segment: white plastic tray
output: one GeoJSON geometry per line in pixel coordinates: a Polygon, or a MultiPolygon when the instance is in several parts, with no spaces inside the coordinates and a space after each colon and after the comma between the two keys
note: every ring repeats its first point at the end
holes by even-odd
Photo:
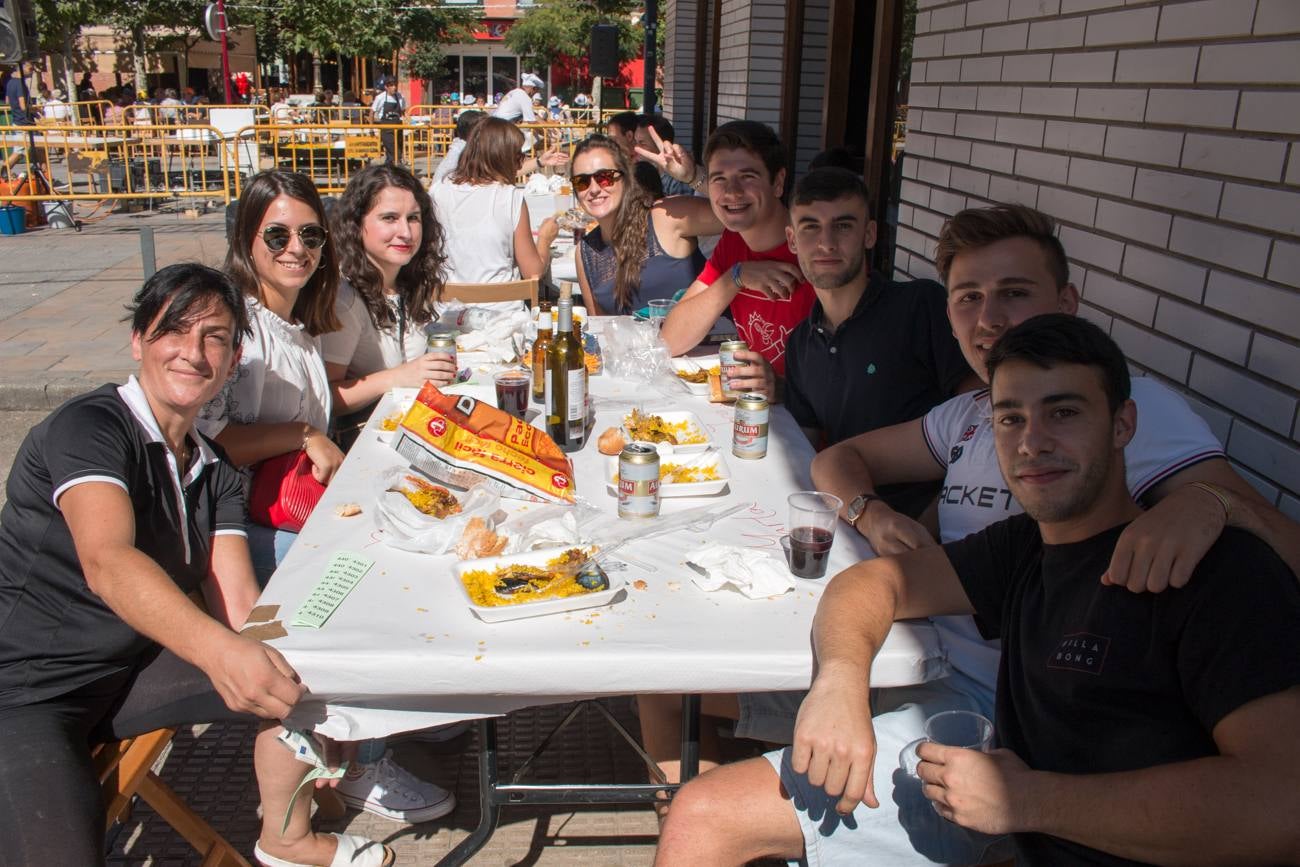
{"type": "MultiPolygon", "coordinates": [[[[675,458],[661,454],[661,464],[696,462],[699,467],[713,466],[717,468],[720,479],[688,483],[671,483],[661,482],[659,495],[663,498],[716,495],[726,489],[730,476],[728,467],[721,453],[717,449],[704,454],[681,455],[675,458]]],[[[617,497],[618,485],[615,479],[618,474],[619,458],[614,456],[607,458],[606,471],[606,484],[609,491],[617,497]]]]}
{"type": "Polygon", "coordinates": [[[453,571],[455,582],[471,610],[480,620],[490,623],[522,619],[595,607],[615,602],[625,588],[626,580],[609,576],[610,585],[609,589],[554,599],[549,599],[498,606],[481,606],[473,602],[461,577],[465,572],[477,570],[494,570],[507,565],[524,565],[542,567],[569,548],[565,547],[534,550],[517,554],[463,561],[457,564],[453,571]]]}
{"type": "MultiPolygon", "coordinates": [[[[690,426],[689,430],[698,441],[681,444],[669,444],[677,455],[697,454],[706,451],[714,445],[708,430],[694,413],[679,411],[658,411],[645,413],[649,415],[656,415],[664,419],[666,423],[674,424],[685,422],[690,426]]],[[[623,417],[621,425],[625,439],[629,442],[638,441],[630,433],[626,426],[630,413],[623,417]]]]}
{"type": "MultiPolygon", "coordinates": [[[[720,366],[720,358],[717,354],[700,357],[676,357],[671,359],[674,369],[678,371],[693,372],[700,369],[707,370],[720,366]]],[[[704,396],[709,395],[709,385],[707,379],[703,382],[697,383],[692,383],[677,377],[678,381],[693,394],[704,396]]]]}

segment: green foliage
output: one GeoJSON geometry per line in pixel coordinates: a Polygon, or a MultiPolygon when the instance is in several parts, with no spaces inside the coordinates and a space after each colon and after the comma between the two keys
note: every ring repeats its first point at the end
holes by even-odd
{"type": "Polygon", "coordinates": [[[912,60],[913,43],[915,38],[915,23],[917,12],[917,0],[905,0],[900,40],[899,79],[905,81],[910,79],[910,71],[912,60]]]}
{"type": "Polygon", "coordinates": [[[519,55],[534,55],[551,65],[563,57],[575,58],[586,57],[589,51],[591,27],[596,24],[616,24],[619,29],[619,60],[629,60],[639,55],[645,37],[641,24],[631,24],[631,15],[643,8],[640,3],[627,0],[544,0],[533,7],[510,28],[505,37],[506,46],[519,55]]]}

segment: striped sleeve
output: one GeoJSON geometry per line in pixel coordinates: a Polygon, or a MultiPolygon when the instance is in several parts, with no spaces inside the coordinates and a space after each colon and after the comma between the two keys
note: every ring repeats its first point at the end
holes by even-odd
{"type": "Polygon", "coordinates": [[[940,467],[946,469],[948,465],[948,452],[950,447],[960,436],[961,432],[971,415],[971,402],[986,393],[984,389],[960,394],[932,408],[922,419],[922,428],[927,447],[940,467]]]}
{"type": "Polygon", "coordinates": [[[1193,411],[1187,401],[1171,389],[1148,377],[1135,377],[1132,382],[1132,396],[1137,408],[1137,431],[1125,451],[1127,485],[1134,500],[1139,500],[1156,485],[1179,472],[1202,461],[1224,456],[1223,446],[1216,438],[1205,421],[1193,411]]]}

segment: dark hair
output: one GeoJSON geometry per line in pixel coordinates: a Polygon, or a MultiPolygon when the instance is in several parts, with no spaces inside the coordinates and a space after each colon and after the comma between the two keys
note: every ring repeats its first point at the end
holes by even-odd
{"type": "Polygon", "coordinates": [[[1043,250],[1048,268],[1060,289],[1069,282],[1069,266],[1063,246],[1056,236],[1056,224],[1052,218],[1033,208],[1019,204],[1000,204],[991,207],[962,210],[948,220],[941,229],[936,248],[936,269],[945,285],[953,261],[958,254],[966,251],[980,249],[1009,238],[1024,237],[1036,242],[1043,250]]]}
{"type": "MultiPolygon", "coordinates": [[[[615,229],[612,237],[603,237],[604,243],[614,250],[616,263],[614,297],[618,310],[609,312],[618,312],[628,308],[640,285],[642,268],[648,256],[647,237],[647,217],[654,201],[640,182],[634,179],[629,159],[613,138],[600,134],[594,134],[581,141],[574,150],[569,164],[571,172],[577,158],[588,151],[601,150],[609,154],[617,169],[622,172],[622,198],[615,214],[615,229]]],[[[637,166],[650,165],[638,162],[637,166]]]]}
{"type": "Polygon", "coordinates": [[[434,319],[434,302],[440,299],[443,287],[442,268],[446,260],[444,231],[435,215],[431,199],[408,169],[394,165],[373,165],[363,169],[352,176],[332,215],[331,233],[337,240],[341,274],[348,280],[364,302],[375,327],[382,330],[394,324],[393,309],[384,296],[382,275],[366,254],[362,237],[362,222],[383,190],[391,187],[408,191],[419,206],[422,231],[419,246],[412,258],[398,273],[396,280],[397,293],[412,321],[421,325],[434,319]]]}
{"type": "Polygon", "coordinates": [[[487,116],[485,112],[473,109],[467,109],[460,112],[455,125],[454,137],[467,142],[471,132],[487,116]]]}
{"type": "Polygon", "coordinates": [[[485,117],[472,129],[456,168],[448,179],[455,183],[481,185],[493,183],[514,184],[520,168],[525,137],[522,131],[512,122],[497,117],[485,117]]]}
{"type": "Polygon", "coordinates": [[[216,303],[228,309],[233,319],[232,345],[236,350],[240,347],[245,336],[251,333],[247,312],[240,292],[231,280],[220,271],[198,263],[189,262],[166,266],[153,274],[135,294],[127,308],[128,314],[123,321],[131,321],[132,333],[151,343],[164,335],[185,332],[216,303]]]}
{"type": "Polygon", "coordinates": [[[663,141],[672,142],[676,139],[673,124],[660,114],[636,115],[636,129],[653,128],[655,132],[663,141]]]}
{"type": "Polygon", "coordinates": [[[625,131],[630,133],[635,131],[638,122],[636,113],[631,111],[625,111],[616,114],[606,119],[606,128],[613,126],[617,126],[620,131],[625,131]]]}
{"type": "Polygon", "coordinates": [[[856,155],[846,147],[837,146],[823,150],[814,156],[808,166],[809,171],[821,168],[836,167],[846,169],[860,175],[863,167],[863,160],[861,156],[856,155]]]}
{"type": "Polygon", "coordinates": [[[1096,325],[1084,318],[1062,313],[1053,313],[1032,317],[1004,333],[993,346],[986,359],[989,382],[993,382],[997,368],[1007,361],[1020,360],[1032,363],[1045,370],[1063,364],[1084,365],[1098,369],[1112,415],[1130,397],[1131,383],[1127,362],[1123,353],[1114,341],[1096,325]]]}
{"type": "Polygon", "coordinates": [[[828,167],[813,170],[804,175],[796,184],[791,199],[791,207],[811,204],[815,202],[830,202],[849,197],[861,200],[865,207],[869,202],[868,188],[860,176],[846,169],[840,168],[828,167]]]}
{"type": "MultiPolygon", "coordinates": [[[[329,226],[325,209],[314,183],[303,174],[280,170],[268,170],[259,173],[252,178],[241,194],[224,266],[225,271],[244,294],[265,301],[251,254],[254,239],[269,207],[275,199],[282,195],[301,201],[313,209],[322,226],[329,226]]],[[[338,277],[338,262],[333,239],[327,234],[317,268],[300,291],[292,312],[293,317],[302,324],[309,335],[314,336],[336,330],[341,326],[334,311],[338,277]]]]}
{"type": "Polygon", "coordinates": [[[768,170],[770,180],[775,181],[777,173],[785,168],[786,155],[780,139],[770,127],[760,122],[745,120],[737,120],[720,125],[708,138],[703,153],[703,164],[707,168],[714,153],[720,150],[745,150],[760,158],[768,170]]]}

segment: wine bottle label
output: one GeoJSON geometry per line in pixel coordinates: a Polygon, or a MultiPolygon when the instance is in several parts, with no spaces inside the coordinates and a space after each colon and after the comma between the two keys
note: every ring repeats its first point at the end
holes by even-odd
{"type": "Polygon", "coordinates": [[[567,395],[568,399],[567,412],[567,420],[571,422],[577,421],[585,424],[585,411],[586,371],[585,366],[567,371],[567,395]]]}

